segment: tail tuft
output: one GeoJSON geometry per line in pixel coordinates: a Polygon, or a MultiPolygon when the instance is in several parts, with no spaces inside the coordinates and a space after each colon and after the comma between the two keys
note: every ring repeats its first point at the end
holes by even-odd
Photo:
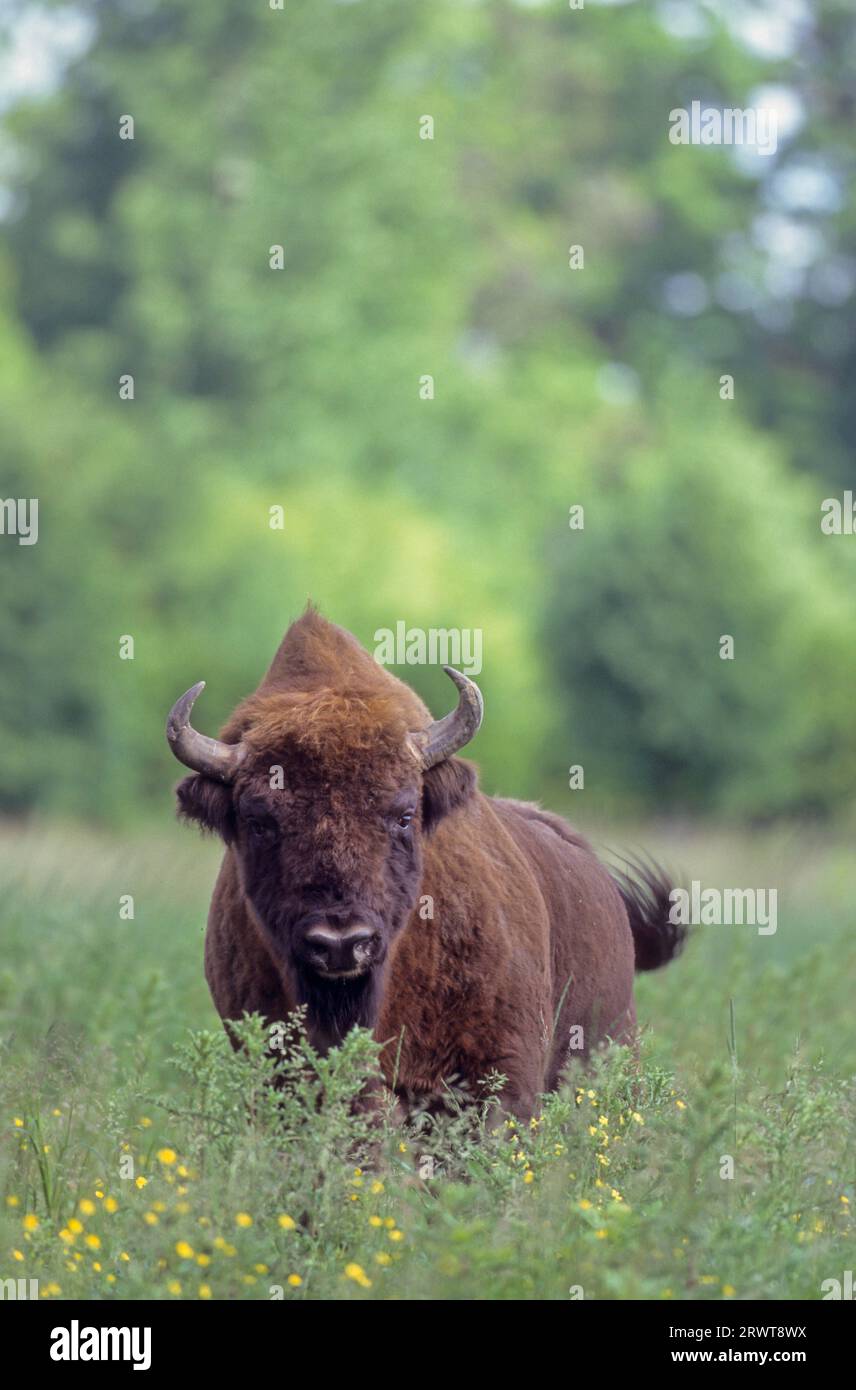
{"type": "Polygon", "coordinates": [[[687,937],[687,926],[670,921],[672,883],[669,875],[653,861],[624,860],[627,869],[610,870],[626,907],[634,942],[636,971],[648,971],[661,968],[681,953],[687,937]]]}

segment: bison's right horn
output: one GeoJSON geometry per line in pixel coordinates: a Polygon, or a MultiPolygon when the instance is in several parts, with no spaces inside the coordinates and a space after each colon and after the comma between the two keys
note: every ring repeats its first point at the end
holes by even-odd
{"type": "Polygon", "coordinates": [[[166,727],[166,736],[175,757],[191,770],[202,773],[227,784],[231,782],[246,754],[243,744],[230,744],[199,734],[191,725],[189,721],[191,710],[198,696],[205,687],[205,682],[201,681],[183,694],[170,711],[166,727]]]}

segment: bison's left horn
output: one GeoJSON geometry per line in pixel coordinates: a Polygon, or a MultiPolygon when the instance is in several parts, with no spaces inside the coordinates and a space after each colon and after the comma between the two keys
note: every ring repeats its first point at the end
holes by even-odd
{"type": "Polygon", "coordinates": [[[173,753],[178,760],[189,768],[228,784],[233,780],[246,751],[242,744],[228,744],[200,734],[191,725],[189,721],[192,708],[198,696],[205,687],[205,681],[200,681],[179,698],[171,710],[167,721],[166,736],[173,753]]]}
{"type": "Polygon", "coordinates": [[[423,769],[427,770],[455,753],[471,741],[481,725],[484,710],[483,699],[478,686],[455,668],[444,666],[445,671],[459,691],[459,700],[456,709],[441,719],[432,723],[426,729],[410,735],[411,743],[420,759],[423,769]]]}

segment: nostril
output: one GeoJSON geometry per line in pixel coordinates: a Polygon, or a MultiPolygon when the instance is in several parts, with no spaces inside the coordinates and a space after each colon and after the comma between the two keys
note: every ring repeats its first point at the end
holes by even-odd
{"type": "Polygon", "coordinates": [[[364,963],[370,960],[373,954],[378,937],[376,931],[364,930],[347,937],[347,943],[351,948],[354,959],[359,963],[364,963]]]}
{"type": "Polygon", "coordinates": [[[326,965],[337,944],[337,938],[335,934],[322,927],[315,927],[306,932],[304,939],[305,947],[311,959],[317,964],[326,965]]]}

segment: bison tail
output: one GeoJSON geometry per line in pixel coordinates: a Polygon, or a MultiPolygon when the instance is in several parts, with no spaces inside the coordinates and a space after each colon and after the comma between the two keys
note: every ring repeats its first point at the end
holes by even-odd
{"type": "Polygon", "coordinates": [[[652,861],[624,861],[627,869],[611,870],[627,911],[634,943],[636,971],[655,970],[667,964],[682,951],[687,935],[687,926],[671,920],[672,901],[671,896],[673,886],[669,875],[652,861]]]}

